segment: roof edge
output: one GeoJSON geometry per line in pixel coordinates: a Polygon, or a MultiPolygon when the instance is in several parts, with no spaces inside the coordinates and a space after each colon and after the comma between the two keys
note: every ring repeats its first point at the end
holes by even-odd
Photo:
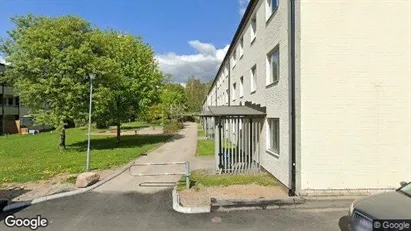
{"type": "Polygon", "coordinates": [[[259,0],[250,0],[250,1],[241,20],[233,38],[231,42],[228,50],[225,55],[223,60],[221,63],[219,68],[207,93],[207,95],[203,102],[203,105],[207,99],[207,97],[214,85],[218,76],[222,69],[224,65],[223,65],[227,60],[229,56],[234,48],[233,47],[238,40],[241,33],[245,27],[247,25],[245,25],[248,21],[251,16],[251,14],[256,6],[259,0]]]}

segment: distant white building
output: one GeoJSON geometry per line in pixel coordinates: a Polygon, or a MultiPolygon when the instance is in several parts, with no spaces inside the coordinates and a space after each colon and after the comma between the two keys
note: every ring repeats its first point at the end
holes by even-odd
{"type": "Polygon", "coordinates": [[[365,1],[337,0],[318,1],[306,0],[251,0],[203,105],[203,112],[216,135],[217,169],[223,172],[236,171],[246,164],[252,163],[267,170],[289,188],[291,194],[330,194],[347,190],[362,191],[374,191],[397,188],[400,181],[411,181],[411,0],[383,1],[365,1]],[[245,102],[250,105],[256,110],[246,110],[245,102]]]}

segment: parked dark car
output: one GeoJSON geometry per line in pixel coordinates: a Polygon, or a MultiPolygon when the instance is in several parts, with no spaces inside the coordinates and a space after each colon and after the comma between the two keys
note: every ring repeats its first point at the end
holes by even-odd
{"type": "MultiPolygon", "coordinates": [[[[376,220],[411,220],[411,183],[401,182],[401,187],[395,191],[378,194],[359,199],[353,202],[349,210],[349,228],[353,231],[372,231],[374,226],[378,228],[384,226],[381,223],[375,224],[376,220]]],[[[392,231],[396,229],[388,229],[392,231]]]]}

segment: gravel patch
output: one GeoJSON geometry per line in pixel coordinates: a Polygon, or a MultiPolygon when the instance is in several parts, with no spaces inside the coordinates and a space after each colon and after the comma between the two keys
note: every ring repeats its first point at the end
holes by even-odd
{"type": "Polygon", "coordinates": [[[224,187],[222,186],[209,187],[197,188],[186,189],[179,192],[180,196],[180,201],[183,206],[192,207],[203,206],[210,205],[210,199],[212,198],[229,200],[228,199],[238,200],[245,199],[266,199],[284,197],[288,197],[288,195],[284,188],[280,186],[264,186],[253,184],[249,185],[233,185],[224,187]]]}
{"type": "MultiPolygon", "coordinates": [[[[59,174],[52,178],[51,179],[34,182],[19,183],[3,184],[0,189],[0,199],[4,199],[12,201],[24,201],[31,200],[36,198],[59,193],[64,192],[72,191],[77,189],[75,185],[67,180],[73,176],[77,176],[77,174],[69,174],[59,174]]],[[[109,176],[115,172],[117,168],[111,169],[96,171],[100,176],[100,181],[104,179],[109,176]]]]}

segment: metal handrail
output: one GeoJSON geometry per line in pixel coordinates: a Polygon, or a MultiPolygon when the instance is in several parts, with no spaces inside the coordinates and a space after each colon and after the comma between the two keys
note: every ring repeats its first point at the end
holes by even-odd
{"type": "Polygon", "coordinates": [[[164,176],[171,175],[185,175],[186,181],[186,188],[189,189],[190,187],[190,177],[191,173],[190,166],[190,162],[188,161],[184,162],[172,162],[154,163],[150,163],[134,164],[130,165],[128,173],[132,176],[157,176],[166,175],[164,176]],[[150,166],[169,165],[183,165],[181,164],[185,164],[185,172],[176,172],[172,173],[168,172],[164,173],[140,173],[134,174],[131,172],[131,168],[133,167],[140,166],[150,166]]]}

